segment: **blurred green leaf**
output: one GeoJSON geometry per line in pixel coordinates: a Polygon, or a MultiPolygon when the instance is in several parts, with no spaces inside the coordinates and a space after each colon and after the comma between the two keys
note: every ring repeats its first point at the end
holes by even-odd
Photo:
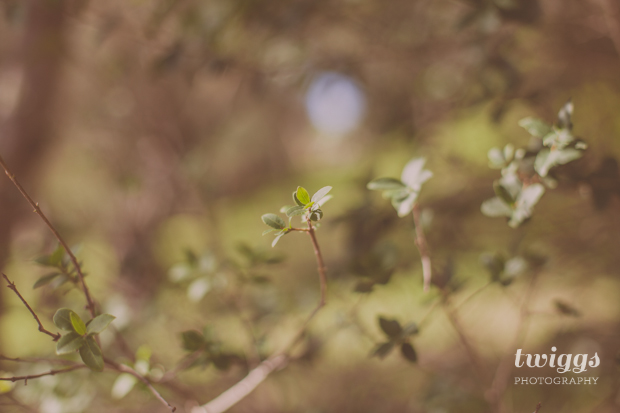
{"type": "Polygon", "coordinates": [[[417,363],[417,354],[413,346],[409,343],[403,343],[401,346],[401,352],[404,357],[409,361],[413,363],[417,363]]]}
{"type": "Polygon", "coordinates": [[[59,329],[67,331],[75,331],[74,327],[72,323],[72,319],[71,314],[75,314],[71,309],[65,308],[60,308],[55,314],[53,318],[54,323],[59,329]]]}
{"type": "Polygon", "coordinates": [[[428,170],[423,169],[425,162],[425,158],[415,158],[410,161],[407,164],[404,168],[401,177],[401,181],[407,186],[417,192],[421,190],[421,185],[433,176],[432,172],[428,170]]]}
{"type": "Polygon", "coordinates": [[[101,350],[98,345],[93,336],[87,336],[83,345],[79,349],[80,356],[83,361],[91,370],[101,372],[104,368],[104,362],[101,350]]]}
{"type": "Polygon", "coordinates": [[[518,121],[518,125],[522,127],[528,131],[531,135],[540,138],[542,138],[549,134],[552,130],[552,126],[539,119],[532,117],[527,117],[518,121]]]}
{"type": "Polygon", "coordinates": [[[288,232],[284,231],[281,231],[275,238],[272,242],[271,246],[273,247],[271,248],[275,247],[278,242],[282,236],[283,236],[288,232]]]}
{"type": "Polygon", "coordinates": [[[495,181],[493,185],[493,187],[495,194],[507,204],[512,205],[515,201],[510,192],[504,187],[503,187],[499,181],[495,181]]]}
{"type": "Polygon", "coordinates": [[[322,219],[323,215],[323,214],[322,210],[318,209],[317,210],[311,213],[310,218],[313,221],[319,221],[322,219]]]}
{"type": "Polygon", "coordinates": [[[63,275],[61,273],[55,272],[56,273],[51,273],[41,277],[37,280],[33,286],[33,289],[35,289],[48,284],[60,275],[63,275]]]}
{"type": "Polygon", "coordinates": [[[263,232],[262,234],[263,236],[267,234],[278,230],[274,229],[276,228],[272,228],[268,229],[264,231],[263,232]]]}
{"type": "Polygon", "coordinates": [[[261,218],[264,223],[269,226],[275,229],[282,229],[286,227],[286,224],[284,220],[280,217],[274,214],[270,213],[266,214],[264,214],[261,218]]]}
{"type": "Polygon", "coordinates": [[[293,206],[286,211],[286,215],[289,217],[291,217],[304,214],[305,212],[305,208],[302,206],[293,206]]]}
{"type": "Polygon", "coordinates": [[[57,344],[56,348],[56,352],[58,355],[67,354],[75,351],[79,349],[85,342],[85,338],[77,333],[75,332],[69,332],[61,337],[57,344]]]}
{"type": "Polygon", "coordinates": [[[481,206],[481,210],[484,215],[491,217],[500,217],[504,216],[508,217],[512,215],[512,208],[503,200],[496,196],[483,202],[481,206]]]}
{"type": "Polygon", "coordinates": [[[383,317],[379,317],[379,324],[384,333],[389,337],[393,339],[399,338],[403,335],[403,330],[400,324],[397,320],[393,319],[387,319],[383,317]]]}
{"type": "Polygon", "coordinates": [[[390,342],[383,343],[379,345],[373,350],[372,355],[372,356],[376,356],[382,359],[383,359],[388,355],[390,354],[393,349],[395,345],[394,342],[390,341],[390,342]]]}
{"type": "Polygon", "coordinates": [[[580,311],[570,304],[558,299],[554,300],[554,304],[557,310],[562,314],[572,317],[581,317],[581,314],[582,315],[580,311]]]}
{"type": "Polygon", "coordinates": [[[403,331],[402,335],[404,336],[408,336],[415,335],[419,333],[419,329],[416,323],[410,323],[403,327],[403,331]]]}
{"type": "Polygon", "coordinates": [[[204,348],[206,341],[203,335],[199,332],[195,330],[189,330],[181,333],[182,343],[184,349],[191,352],[197,351],[204,348]]]}
{"type": "Polygon", "coordinates": [[[116,317],[109,314],[101,314],[90,321],[87,327],[86,332],[88,334],[98,334],[105,330],[108,326],[116,317]]]}
{"type": "Polygon", "coordinates": [[[487,155],[489,162],[489,167],[493,169],[500,169],[506,166],[506,160],[502,151],[499,148],[495,147],[489,150],[487,155]]]}
{"type": "Polygon", "coordinates": [[[331,186],[327,186],[320,189],[312,196],[311,201],[316,203],[323,199],[331,190],[332,188],[331,186]]]}
{"type": "Polygon", "coordinates": [[[572,121],[572,117],[574,109],[574,106],[571,100],[568,100],[565,104],[560,110],[558,114],[558,126],[563,129],[571,130],[573,126],[572,121]]]}
{"type": "Polygon", "coordinates": [[[406,187],[404,183],[399,180],[392,178],[379,178],[369,182],[366,187],[370,190],[393,190],[402,189],[406,187]]]}
{"type": "Polygon", "coordinates": [[[113,385],[111,390],[111,394],[112,398],[117,399],[121,399],[127,395],[133,388],[137,382],[137,378],[130,374],[126,373],[123,373],[118,376],[113,385]]]}

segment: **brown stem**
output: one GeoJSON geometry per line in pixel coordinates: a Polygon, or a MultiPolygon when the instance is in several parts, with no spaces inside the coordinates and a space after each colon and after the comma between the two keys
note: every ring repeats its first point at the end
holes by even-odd
{"type": "Polygon", "coordinates": [[[33,316],[39,326],[39,331],[52,337],[55,342],[59,340],[61,336],[58,332],[55,334],[51,332],[44,328],[39,318],[34,311],[23,297],[16,288],[15,283],[10,281],[8,277],[3,273],[1,274],[8,283],[7,287],[13,291],[19,298],[27,308],[33,316]]]}
{"type": "Polygon", "coordinates": [[[427,292],[430,290],[432,271],[431,266],[431,262],[429,249],[421,223],[420,212],[418,204],[414,204],[412,212],[415,229],[415,242],[421,257],[423,275],[424,285],[424,291],[427,292]]]}
{"type": "Polygon", "coordinates": [[[27,380],[34,379],[46,376],[53,376],[53,375],[65,373],[87,367],[84,365],[76,365],[63,369],[53,370],[47,371],[49,372],[33,375],[20,376],[6,377],[0,377],[0,381],[9,381],[14,382],[24,380],[25,384],[27,384],[27,380]]]}
{"type": "Polygon", "coordinates": [[[0,157],[0,166],[4,169],[5,173],[34,210],[35,213],[42,219],[69,256],[72,263],[78,274],[87,303],[87,307],[93,319],[96,315],[95,305],[88,288],[85,282],[83,273],[77,259],[67,244],[42,211],[39,206],[29,195],[19,182],[15,176],[10,170],[1,156],[0,157]]]}
{"type": "Polygon", "coordinates": [[[113,369],[117,371],[129,374],[133,376],[142,382],[161,403],[165,405],[171,412],[175,412],[176,408],[166,401],[161,395],[153,386],[149,380],[130,367],[122,364],[117,363],[109,359],[104,358],[105,363],[109,365],[113,369]]]}
{"type": "Polygon", "coordinates": [[[536,407],[536,409],[534,413],[539,413],[540,408],[542,407],[542,403],[540,402],[539,402],[536,407]]]}
{"type": "Polygon", "coordinates": [[[320,300],[317,306],[310,314],[290,344],[286,346],[283,350],[264,361],[255,368],[249,372],[247,376],[220,395],[205,405],[194,407],[190,413],[220,413],[224,412],[244,398],[266,379],[271,372],[284,368],[290,359],[290,352],[301,340],[309,323],[317,313],[326,303],[327,282],[326,269],[321,252],[311,220],[307,217],[308,229],[293,229],[291,230],[304,231],[308,233],[312,242],[318,266],[320,285],[320,300]]]}
{"type": "Polygon", "coordinates": [[[462,345],[465,349],[468,356],[480,381],[484,381],[486,375],[485,370],[476,352],[466,336],[453,308],[451,308],[446,297],[444,297],[442,303],[448,319],[456,332],[462,345]]]}

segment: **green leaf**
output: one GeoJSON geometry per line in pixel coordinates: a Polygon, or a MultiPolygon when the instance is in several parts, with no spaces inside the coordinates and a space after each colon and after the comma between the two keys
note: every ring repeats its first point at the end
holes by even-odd
{"type": "Polygon", "coordinates": [[[407,188],[405,184],[399,180],[394,178],[379,178],[369,182],[366,187],[370,190],[394,190],[407,188]]]}
{"type": "Polygon", "coordinates": [[[71,314],[75,314],[71,309],[65,308],[60,308],[55,314],[53,318],[54,323],[59,329],[67,331],[75,331],[75,330],[71,321],[71,314]]]}
{"type": "Polygon", "coordinates": [[[396,197],[392,198],[392,204],[397,211],[399,217],[404,217],[408,215],[412,211],[418,196],[418,192],[412,192],[404,199],[398,201],[396,197]]]}
{"type": "Polygon", "coordinates": [[[496,195],[506,203],[511,206],[515,201],[510,192],[504,187],[503,187],[499,181],[495,181],[493,185],[493,188],[496,195]]]}
{"type": "Polygon", "coordinates": [[[428,170],[423,169],[425,161],[425,158],[413,158],[404,168],[401,177],[401,181],[407,186],[417,192],[421,189],[421,185],[433,176],[432,172],[428,170]]]}
{"type": "Polygon", "coordinates": [[[300,206],[304,206],[306,204],[304,204],[299,200],[297,196],[297,192],[295,191],[294,190],[292,196],[294,201],[296,205],[300,206]]]}
{"type": "Polygon", "coordinates": [[[372,356],[376,356],[382,359],[383,359],[388,355],[390,354],[393,349],[395,345],[394,342],[390,341],[390,342],[383,343],[379,345],[373,350],[372,355],[372,356]]]}
{"type": "Polygon", "coordinates": [[[268,214],[264,214],[261,218],[264,223],[269,226],[275,229],[282,229],[286,227],[286,224],[284,220],[280,217],[274,214],[270,213],[268,214]]]}
{"type": "Polygon", "coordinates": [[[309,194],[306,189],[300,186],[298,186],[296,193],[297,200],[303,204],[304,206],[311,202],[311,200],[309,194]]]}
{"type": "Polygon", "coordinates": [[[393,339],[401,337],[403,333],[403,329],[398,321],[394,319],[387,319],[383,317],[379,317],[379,324],[384,333],[389,337],[393,339]]]}
{"type": "Polygon", "coordinates": [[[331,195],[327,195],[325,196],[317,202],[316,202],[315,206],[321,207],[327,202],[334,197],[331,195]]]}
{"type": "Polygon", "coordinates": [[[401,352],[404,357],[409,361],[413,363],[417,363],[417,354],[415,350],[411,344],[409,343],[403,343],[401,346],[401,352]]]}
{"type": "Polygon", "coordinates": [[[320,189],[312,196],[311,201],[317,203],[315,202],[319,202],[322,199],[331,191],[332,187],[331,186],[327,186],[320,189]]]}
{"type": "Polygon", "coordinates": [[[302,206],[293,206],[286,211],[286,215],[289,217],[291,217],[304,214],[305,212],[305,208],[302,206]]]}
{"type": "Polygon", "coordinates": [[[280,208],[279,212],[284,213],[286,213],[287,210],[293,207],[292,205],[285,205],[280,208]]]}
{"type": "Polygon", "coordinates": [[[521,120],[517,123],[529,132],[533,136],[540,138],[542,138],[549,134],[552,130],[551,126],[545,122],[539,119],[531,117],[527,117],[521,120]]]}
{"type": "Polygon", "coordinates": [[[275,247],[281,237],[287,233],[286,231],[281,231],[275,238],[271,244],[272,248],[275,247]]]}
{"type": "Polygon", "coordinates": [[[263,236],[269,233],[276,231],[276,229],[275,228],[272,228],[268,229],[264,231],[263,232],[262,234],[263,236]]]}
{"type": "Polygon", "coordinates": [[[75,351],[79,349],[85,342],[85,338],[77,333],[75,332],[69,332],[61,337],[57,344],[56,348],[56,352],[58,355],[67,354],[75,351]]]}
{"type": "Polygon", "coordinates": [[[511,216],[513,211],[508,204],[498,197],[494,197],[483,202],[481,206],[481,212],[487,216],[492,217],[511,216]]]}
{"type": "Polygon", "coordinates": [[[185,350],[193,352],[204,348],[206,341],[203,335],[199,332],[195,330],[189,330],[181,333],[182,343],[183,347],[185,350]]]}
{"type": "Polygon", "coordinates": [[[87,336],[83,345],[79,349],[80,356],[83,361],[91,370],[101,372],[104,368],[104,362],[101,350],[99,346],[95,340],[93,336],[87,336]]]}
{"type": "Polygon", "coordinates": [[[502,151],[498,148],[494,147],[489,150],[487,154],[489,161],[489,167],[495,169],[500,169],[506,166],[506,160],[502,151]]]}
{"type": "Polygon", "coordinates": [[[87,330],[86,325],[78,314],[74,312],[70,312],[70,317],[71,323],[75,332],[80,335],[85,335],[87,330]]]}
{"type": "Polygon", "coordinates": [[[58,267],[62,265],[62,262],[66,252],[62,245],[59,244],[52,254],[50,256],[50,260],[49,258],[50,265],[58,267]]]}
{"type": "Polygon", "coordinates": [[[87,334],[98,334],[105,330],[108,326],[116,317],[109,314],[101,314],[90,321],[87,327],[87,334]]]}
{"type": "Polygon", "coordinates": [[[313,221],[319,221],[322,219],[323,215],[323,214],[322,210],[318,209],[317,210],[311,213],[310,218],[313,221]]]}
{"type": "Polygon", "coordinates": [[[33,289],[35,289],[48,284],[61,274],[62,273],[51,273],[41,277],[37,280],[33,286],[33,289]]]}
{"type": "Polygon", "coordinates": [[[538,183],[530,185],[522,190],[517,200],[517,206],[523,206],[530,209],[537,203],[544,193],[545,189],[543,185],[538,183]]]}
{"type": "Polygon", "coordinates": [[[573,125],[572,122],[572,117],[574,108],[573,104],[570,99],[560,110],[558,114],[558,126],[563,129],[571,130],[573,125]]]}

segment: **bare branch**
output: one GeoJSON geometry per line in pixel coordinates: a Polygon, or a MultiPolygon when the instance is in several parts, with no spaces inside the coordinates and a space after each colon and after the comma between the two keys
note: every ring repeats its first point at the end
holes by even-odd
{"type": "MultiPolygon", "coordinates": [[[[304,231],[309,234],[317,261],[318,267],[320,286],[320,299],[318,305],[310,314],[298,332],[290,343],[280,352],[264,361],[250,372],[247,376],[212,401],[202,406],[194,407],[191,413],[220,413],[224,412],[251,393],[254,389],[266,379],[269,374],[276,370],[284,368],[290,359],[290,353],[298,343],[302,340],[308,325],[321,308],[326,305],[327,282],[326,269],[320,248],[316,237],[315,230],[309,217],[307,216],[308,229],[304,231]]],[[[303,229],[293,229],[300,231],[303,229]]]]}
{"type": "Polygon", "coordinates": [[[176,408],[166,401],[161,395],[153,386],[149,380],[130,367],[122,364],[117,363],[109,359],[104,358],[105,363],[106,363],[113,369],[120,372],[127,373],[133,376],[142,382],[158,400],[168,408],[171,412],[175,412],[176,408]]]}
{"type": "Polygon", "coordinates": [[[65,373],[84,368],[87,366],[83,365],[75,365],[70,367],[62,369],[52,370],[44,373],[33,375],[20,376],[6,377],[0,377],[0,381],[9,381],[14,382],[24,380],[24,382],[27,386],[27,380],[34,379],[46,376],[53,376],[53,375],[65,373]]]}
{"type": "Polygon", "coordinates": [[[542,403],[540,402],[539,402],[536,407],[536,409],[534,413],[539,413],[540,408],[542,407],[542,403]]]}
{"type": "Polygon", "coordinates": [[[26,200],[34,210],[35,213],[42,219],[69,256],[72,263],[78,274],[87,303],[87,307],[93,319],[96,315],[95,305],[84,279],[84,275],[78,262],[77,259],[67,244],[42,211],[39,206],[29,195],[10,170],[1,156],[0,157],[0,166],[4,169],[5,173],[26,200]]]}
{"type": "Polygon", "coordinates": [[[51,332],[44,328],[40,320],[34,311],[23,297],[16,288],[15,283],[10,281],[8,277],[3,273],[1,274],[8,283],[7,287],[13,291],[19,298],[27,308],[33,316],[39,326],[39,331],[52,337],[55,342],[59,340],[61,336],[58,332],[55,334],[51,332]]]}

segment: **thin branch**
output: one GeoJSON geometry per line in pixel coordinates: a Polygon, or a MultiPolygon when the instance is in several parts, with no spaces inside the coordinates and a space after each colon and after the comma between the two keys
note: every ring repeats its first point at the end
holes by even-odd
{"type": "Polygon", "coordinates": [[[422,227],[419,206],[415,202],[412,212],[415,229],[415,242],[421,257],[424,285],[424,291],[427,292],[430,290],[431,280],[432,275],[431,262],[429,249],[424,232],[422,227]]]}
{"type": "Polygon", "coordinates": [[[63,365],[78,365],[74,361],[56,358],[49,359],[47,358],[13,358],[5,356],[0,354],[0,361],[6,361],[22,363],[41,363],[41,362],[45,363],[63,365]]]}
{"type": "Polygon", "coordinates": [[[540,402],[539,402],[536,407],[536,409],[534,413],[539,413],[540,408],[542,407],[542,403],[540,402]]]}
{"type": "Polygon", "coordinates": [[[320,299],[318,305],[310,314],[292,341],[280,352],[264,361],[255,368],[249,372],[247,376],[220,395],[205,405],[194,407],[190,413],[220,413],[224,412],[248,395],[267,378],[269,374],[276,370],[284,368],[290,359],[290,353],[295,346],[301,341],[310,322],[318,312],[326,303],[327,282],[326,269],[322,255],[311,220],[306,216],[308,225],[308,229],[292,229],[299,231],[304,231],[308,233],[311,239],[317,261],[318,267],[320,286],[320,299]]]}
{"type": "Polygon", "coordinates": [[[1,156],[0,157],[0,166],[4,169],[5,173],[26,200],[34,210],[35,213],[42,219],[69,256],[72,263],[78,274],[87,303],[87,307],[93,319],[96,315],[95,305],[84,279],[84,275],[79,264],[77,259],[67,244],[42,211],[39,206],[29,195],[11,171],[1,156]]]}
{"type": "Polygon", "coordinates": [[[0,377],[0,381],[9,381],[14,382],[23,380],[27,386],[27,380],[34,379],[46,376],[53,376],[59,374],[65,373],[84,368],[87,366],[83,365],[76,365],[63,369],[51,370],[47,372],[39,374],[33,375],[20,376],[6,377],[0,377]]]}
{"type": "Polygon", "coordinates": [[[8,283],[7,287],[13,291],[19,298],[27,308],[33,316],[39,326],[39,331],[52,337],[55,342],[59,340],[61,336],[58,332],[55,334],[51,332],[44,328],[39,318],[34,311],[23,297],[16,288],[15,283],[10,281],[8,277],[3,273],[1,274],[8,283]]]}
{"type": "Polygon", "coordinates": [[[456,315],[456,311],[450,307],[446,296],[443,297],[442,303],[448,319],[456,332],[462,345],[465,349],[468,356],[480,381],[485,380],[486,372],[476,352],[466,336],[460,323],[456,315]]]}
{"type": "Polygon", "coordinates": [[[153,386],[149,380],[130,367],[122,364],[117,363],[104,357],[104,361],[115,370],[120,372],[127,373],[133,376],[142,382],[160,402],[166,406],[171,412],[175,412],[176,408],[166,401],[161,395],[153,386]]]}

